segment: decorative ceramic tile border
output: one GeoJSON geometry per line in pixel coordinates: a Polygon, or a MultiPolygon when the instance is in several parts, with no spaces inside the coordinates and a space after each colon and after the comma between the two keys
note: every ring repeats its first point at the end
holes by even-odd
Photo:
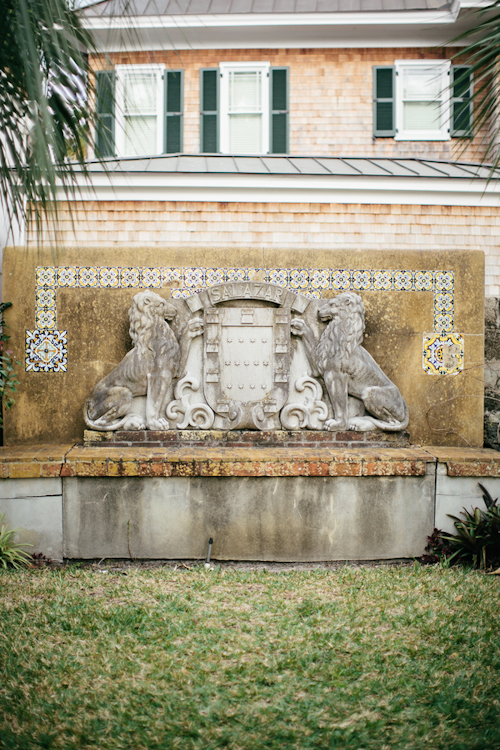
{"type": "Polygon", "coordinates": [[[454,271],[326,269],[199,268],[193,267],[178,268],[121,267],[37,267],[36,272],[36,285],[35,330],[26,332],[26,370],[36,372],[65,372],[67,365],[67,331],[57,331],[57,288],[116,288],[156,289],[175,284],[171,292],[172,298],[185,298],[208,287],[228,281],[247,281],[256,277],[300,293],[310,298],[320,298],[323,291],[378,291],[433,292],[433,328],[441,343],[441,352],[445,352],[444,360],[438,365],[436,337],[424,336],[424,371],[430,374],[452,374],[463,369],[463,338],[454,332],[454,271]],[[461,339],[462,354],[459,367],[456,360],[451,361],[442,346],[449,340],[449,346],[458,344],[455,339],[461,339]]]}

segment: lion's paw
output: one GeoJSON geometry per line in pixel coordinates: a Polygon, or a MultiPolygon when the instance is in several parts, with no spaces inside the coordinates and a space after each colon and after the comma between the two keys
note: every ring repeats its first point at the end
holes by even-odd
{"type": "Polygon", "coordinates": [[[138,414],[132,414],[127,416],[121,428],[123,430],[142,430],[146,429],[146,424],[143,417],[138,414]]]}
{"type": "Polygon", "coordinates": [[[346,429],[346,425],[338,421],[339,420],[329,419],[331,420],[326,420],[323,427],[327,430],[329,431],[333,431],[342,430],[346,429]]]}
{"type": "Polygon", "coordinates": [[[204,331],[204,321],[200,318],[195,318],[190,320],[188,324],[188,335],[192,338],[202,335],[204,331]]]}
{"type": "Polygon", "coordinates": [[[349,426],[349,430],[360,432],[365,432],[375,430],[376,426],[373,420],[369,415],[365,417],[356,417],[351,419],[349,426]]]}
{"type": "Polygon", "coordinates": [[[147,427],[148,430],[162,431],[169,430],[169,423],[167,419],[163,418],[159,418],[157,419],[153,419],[149,420],[147,427]]]}
{"type": "Polygon", "coordinates": [[[306,329],[306,324],[302,319],[298,318],[291,319],[291,333],[296,336],[301,337],[305,335],[306,329]]]}

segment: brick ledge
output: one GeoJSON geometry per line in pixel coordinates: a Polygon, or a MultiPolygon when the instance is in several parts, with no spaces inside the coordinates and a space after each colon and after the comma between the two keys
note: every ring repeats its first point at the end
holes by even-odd
{"type": "Polygon", "coordinates": [[[490,449],[454,448],[430,446],[402,448],[374,448],[370,447],[341,449],[305,446],[292,448],[262,447],[258,448],[236,447],[191,447],[187,449],[150,447],[87,447],[71,443],[67,444],[22,445],[0,448],[0,478],[90,477],[145,476],[255,476],[266,477],[289,476],[424,476],[428,464],[445,464],[448,476],[500,477],[500,453],[490,449]]]}

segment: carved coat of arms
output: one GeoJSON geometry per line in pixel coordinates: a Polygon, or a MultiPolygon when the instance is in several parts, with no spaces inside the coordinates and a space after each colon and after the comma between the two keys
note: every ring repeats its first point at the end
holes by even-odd
{"type": "Polygon", "coordinates": [[[234,281],[214,286],[186,299],[167,302],[152,291],[137,293],[130,309],[130,331],[134,347],[114,370],[96,385],[85,406],[84,415],[87,426],[98,430],[231,429],[259,429],[402,430],[408,423],[408,409],[399,391],[363,347],[364,309],[361,296],[351,293],[342,294],[331,300],[311,300],[277,285],[254,281],[234,281]]]}

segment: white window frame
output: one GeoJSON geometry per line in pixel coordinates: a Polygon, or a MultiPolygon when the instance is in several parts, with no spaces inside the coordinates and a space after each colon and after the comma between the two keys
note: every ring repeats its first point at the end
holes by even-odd
{"type": "Polygon", "coordinates": [[[221,77],[220,80],[220,153],[231,153],[229,146],[229,71],[247,71],[251,72],[262,71],[262,113],[261,128],[262,126],[261,138],[262,150],[257,153],[262,154],[268,154],[270,146],[270,114],[269,110],[270,106],[269,84],[270,78],[270,62],[232,62],[227,63],[220,63],[219,68],[221,77]]]}
{"type": "Polygon", "coordinates": [[[396,60],[395,65],[395,125],[396,131],[395,140],[435,141],[442,140],[450,140],[450,74],[451,64],[450,60],[396,60]],[[435,66],[441,68],[441,78],[442,104],[441,108],[440,127],[433,130],[403,130],[403,102],[403,68],[419,68],[435,66]]]}
{"type": "Polygon", "coordinates": [[[133,158],[137,154],[127,154],[125,151],[125,131],[124,76],[125,72],[144,71],[156,72],[157,82],[156,110],[157,122],[156,150],[154,155],[163,153],[164,143],[164,77],[165,65],[161,64],[138,64],[136,65],[117,65],[115,69],[116,71],[116,91],[115,98],[116,102],[115,129],[115,140],[117,155],[121,157],[129,157],[133,158]]]}

